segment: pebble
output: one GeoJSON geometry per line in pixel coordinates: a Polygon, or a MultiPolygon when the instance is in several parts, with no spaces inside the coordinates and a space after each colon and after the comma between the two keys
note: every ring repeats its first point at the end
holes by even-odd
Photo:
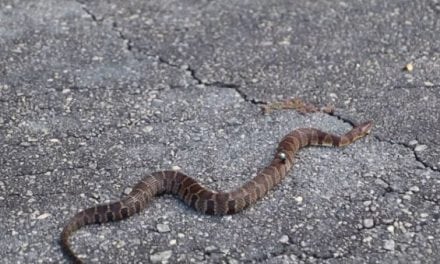
{"type": "Polygon", "coordinates": [[[229,257],[227,259],[227,263],[230,264],[237,264],[240,262],[237,260],[233,258],[229,257]]]}
{"type": "Polygon", "coordinates": [[[299,196],[298,196],[293,199],[299,204],[301,204],[303,201],[303,197],[299,196]]]}
{"type": "Polygon", "coordinates": [[[283,235],[279,240],[280,243],[284,244],[288,244],[289,242],[289,237],[287,235],[283,235]]]}
{"type": "Polygon", "coordinates": [[[32,145],[28,142],[22,142],[21,141],[20,146],[24,146],[27,147],[32,145]]]}
{"type": "Polygon", "coordinates": [[[366,219],[364,219],[363,222],[363,226],[366,228],[370,228],[374,227],[374,220],[370,218],[366,219]]]}
{"type": "Polygon", "coordinates": [[[218,249],[216,247],[211,245],[212,246],[209,246],[205,248],[205,252],[210,253],[214,252],[218,249]]]}
{"type": "Polygon", "coordinates": [[[411,140],[409,143],[410,146],[413,146],[418,144],[418,141],[416,140],[411,140]]]}
{"type": "Polygon", "coordinates": [[[429,81],[425,81],[424,84],[425,86],[430,87],[434,86],[434,84],[433,83],[429,81]]]}
{"type": "Polygon", "coordinates": [[[132,190],[132,188],[128,187],[124,189],[124,194],[128,195],[132,190]]]}
{"type": "Polygon", "coordinates": [[[176,165],[175,165],[171,167],[172,170],[177,171],[181,170],[181,167],[180,167],[176,165]]]}
{"type": "Polygon", "coordinates": [[[61,143],[59,139],[55,138],[51,138],[53,139],[49,139],[49,142],[53,143],[57,143],[57,144],[61,143]]]}
{"type": "Polygon", "coordinates": [[[395,246],[395,242],[392,240],[385,240],[384,245],[384,249],[391,251],[394,250],[395,246]]]}
{"type": "Polygon", "coordinates": [[[329,96],[332,98],[338,98],[337,94],[333,93],[329,93],[329,96]]]}
{"type": "Polygon", "coordinates": [[[169,259],[172,255],[172,251],[171,250],[168,250],[160,252],[154,254],[150,256],[150,260],[152,263],[156,263],[163,262],[169,259]]]}
{"type": "Polygon", "coordinates": [[[412,186],[412,188],[411,186],[409,190],[413,192],[419,192],[420,190],[421,189],[417,186],[412,186]]]}
{"type": "Polygon", "coordinates": [[[44,213],[40,215],[36,218],[40,220],[48,218],[48,217],[52,215],[48,213],[44,213]]]}
{"type": "Polygon", "coordinates": [[[390,233],[394,234],[394,229],[395,229],[393,225],[389,225],[387,228],[387,229],[390,233]]]}
{"type": "Polygon", "coordinates": [[[226,121],[228,125],[232,126],[236,125],[240,125],[244,123],[243,122],[237,118],[236,117],[232,117],[234,118],[231,118],[226,121]]]}
{"type": "Polygon", "coordinates": [[[382,222],[386,224],[393,224],[391,223],[395,222],[393,218],[386,218],[382,219],[382,222]]]}
{"type": "Polygon", "coordinates": [[[363,238],[363,242],[365,243],[369,243],[374,239],[370,236],[369,236],[365,238],[363,238]]]}
{"type": "Polygon", "coordinates": [[[426,145],[417,145],[414,150],[417,152],[423,151],[427,149],[429,147],[426,145]]]}
{"type": "Polygon", "coordinates": [[[411,196],[407,194],[405,194],[405,196],[404,194],[402,198],[406,200],[411,200],[411,196]]]}
{"type": "Polygon", "coordinates": [[[151,126],[147,126],[143,128],[143,132],[148,133],[152,131],[153,129],[153,127],[151,126]]]}
{"type": "Polygon", "coordinates": [[[157,226],[156,227],[159,233],[164,233],[169,232],[171,231],[169,225],[165,224],[157,224],[157,226]]]}
{"type": "Polygon", "coordinates": [[[408,63],[407,65],[406,63],[404,70],[408,72],[412,72],[414,68],[414,67],[412,63],[408,63]]]}
{"type": "Polygon", "coordinates": [[[175,239],[173,239],[169,241],[169,245],[171,245],[172,246],[177,244],[177,240],[175,239]]]}
{"type": "Polygon", "coordinates": [[[152,102],[152,106],[158,107],[163,104],[163,101],[159,99],[153,99],[152,102]]]}

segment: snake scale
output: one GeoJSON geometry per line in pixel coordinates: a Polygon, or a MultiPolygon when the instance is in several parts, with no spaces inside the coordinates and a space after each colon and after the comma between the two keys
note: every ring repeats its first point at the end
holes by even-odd
{"type": "Polygon", "coordinates": [[[357,126],[344,135],[340,136],[327,133],[314,128],[300,128],[289,133],[280,141],[274,158],[268,166],[264,168],[252,179],[239,188],[228,192],[214,191],[203,186],[195,179],[179,171],[158,171],[146,176],[132,188],[130,193],[119,201],[94,206],[79,212],[71,218],[65,226],[61,234],[61,245],[65,253],[76,263],[82,263],[81,259],[75,255],[70,246],[69,239],[70,235],[83,226],[98,223],[103,223],[125,219],[142,210],[150,203],[154,196],[166,193],[170,193],[176,195],[188,205],[205,214],[217,215],[234,214],[253,204],[283,179],[292,166],[295,153],[301,148],[312,145],[341,147],[348,145],[369,133],[372,127],[372,122],[368,121],[357,126]]]}

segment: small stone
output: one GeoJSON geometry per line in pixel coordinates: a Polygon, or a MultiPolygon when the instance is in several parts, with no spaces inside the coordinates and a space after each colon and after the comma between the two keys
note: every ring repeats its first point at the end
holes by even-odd
{"type": "Polygon", "coordinates": [[[169,259],[172,255],[172,251],[171,250],[168,250],[160,252],[154,254],[150,256],[150,260],[152,263],[156,263],[163,262],[169,259]]]}
{"type": "Polygon", "coordinates": [[[283,235],[279,240],[280,243],[284,244],[288,244],[289,242],[289,237],[287,235],[283,235]]]}
{"type": "Polygon", "coordinates": [[[49,139],[49,142],[54,143],[60,144],[58,143],[60,143],[60,140],[56,138],[49,139]]]}
{"type": "Polygon", "coordinates": [[[388,183],[379,178],[374,181],[375,183],[376,184],[384,188],[388,188],[389,187],[388,183]]]}
{"type": "Polygon", "coordinates": [[[417,186],[412,186],[412,188],[411,186],[409,190],[415,193],[415,192],[419,192],[420,190],[421,189],[417,186]]]}
{"type": "Polygon", "coordinates": [[[411,200],[411,196],[407,194],[405,194],[405,196],[404,194],[402,198],[406,200],[411,200]]]}
{"type": "Polygon", "coordinates": [[[98,193],[92,193],[90,194],[91,198],[92,198],[96,200],[100,200],[100,197],[98,193]]]}
{"type": "Polygon", "coordinates": [[[28,142],[22,142],[21,141],[20,146],[24,146],[27,147],[32,145],[28,142]]]}
{"type": "Polygon", "coordinates": [[[236,264],[241,263],[237,260],[233,258],[229,257],[227,259],[227,263],[230,264],[236,264]]]}
{"type": "Polygon", "coordinates": [[[418,144],[418,141],[416,140],[411,140],[409,143],[410,146],[413,146],[418,144]]]}
{"type": "Polygon", "coordinates": [[[298,196],[293,199],[299,204],[301,204],[303,201],[303,197],[299,196],[298,196]]]}
{"type": "Polygon", "coordinates": [[[34,193],[30,190],[29,189],[26,193],[27,196],[32,196],[33,194],[34,193]]]}
{"type": "Polygon", "coordinates": [[[338,98],[337,94],[333,93],[329,93],[329,96],[332,98],[338,98]]]}
{"type": "Polygon", "coordinates": [[[181,168],[179,166],[175,165],[171,167],[172,170],[177,171],[181,170],[181,168]]]}
{"type": "Polygon", "coordinates": [[[243,122],[237,118],[235,117],[233,117],[231,118],[226,121],[228,125],[232,126],[241,125],[243,122]]]}
{"type": "Polygon", "coordinates": [[[177,244],[177,240],[175,239],[173,239],[169,241],[169,245],[172,246],[177,244]]]}
{"type": "Polygon", "coordinates": [[[152,105],[156,107],[157,107],[163,104],[163,101],[159,99],[153,99],[152,101],[152,105]]]}
{"type": "Polygon", "coordinates": [[[393,218],[386,218],[382,219],[382,222],[386,224],[391,224],[395,221],[394,220],[393,218]]]}
{"type": "Polygon", "coordinates": [[[423,151],[427,149],[429,147],[426,145],[417,145],[414,150],[417,152],[423,151]]]}
{"type": "Polygon", "coordinates": [[[409,63],[405,65],[404,70],[408,72],[412,72],[414,68],[413,64],[411,63],[409,63]]]}
{"type": "Polygon", "coordinates": [[[430,87],[434,86],[434,84],[433,83],[429,81],[425,81],[424,84],[425,86],[430,87]]]}
{"type": "Polygon", "coordinates": [[[394,229],[395,229],[393,225],[389,225],[387,228],[387,229],[390,233],[394,234],[394,229]]]}
{"type": "Polygon", "coordinates": [[[394,250],[395,246],[395,242],[392,240],[385,240],[384,245],[384,249],[391,251],[394,250]]]}
{"type": "Polygon", "coordinates": [[[124,194],[127,195],[132,191],[132,188],[128,187],[124,189],[124,194]]]}
{"type": "Polygon", "coordinates": [[[425,213],[421,213],[420,216],[422,218],[426,218],[430,215],[426,213],[425,213]]]}
{"type": "Polygon", "coordinates": [[[363,238],[363,242],[365,243],[369,243],[374,239],[370,236],[363,238]]]}
{"type": "Polygon", "coordinates": [[[36,218],[38,219],[39,219],[39,220],[48,218],[48,217],[52,215],[48,213],[44,213],[40,215],[36,218]]]}
{"type": "Polygon", "coordinates": [[[178,233],[178,238],[183,238],[186,236],[182,233],[178,233]]]}
{"type": "Polygon", "coordinates": [[[121,240],[117,240],[115,244],[117,248],[123,248],[126,244],[126,242],[121,240]]]}
{"type": "Polygon", "coordinates": [[[88,167],[92,169],[96,169],[97,167],[97,162],[96,161],[92,161],[88,163],[88,167]]]}
{"type": "Polygon", "coordinates": [[[157,226],[156,227],[159,233],[164,233],[169,232],[171,231],[169,225],[165,224],[157,224],[157,226]]]}
{"type": "Polygon", "coordinates": [[[370,219],[364,219],[363,222],[363,226],[366,228],[372,228],[374,225],[374,220],[369,218],[370,219]]]}
{"type": "Polygon", "coordinates": [[[153,129],[153,127],[151,126],[147,126],[143,128],[143,132],[148,133],[152,131],[153,129]]]}
{"type": "Polygon", "coordinates": [[[212,246],[209,246],[205,248],[205,252],[210,253],[217,251],[217,248],[216,247],[211,245],[212,246]]]}

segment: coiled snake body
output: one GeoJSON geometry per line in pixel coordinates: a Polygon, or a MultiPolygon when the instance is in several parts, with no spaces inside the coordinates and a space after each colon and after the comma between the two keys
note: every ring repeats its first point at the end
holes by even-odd
{"type": "Polygon", "coordinates": [[[227,192],[219,192],[208,189],[194,179],[179,171],[159,171],[146,176],[136,185],[128,195],[119,201],[95,206],[79,212],[71,218],[61,233],[61,245],[65,253],[76,263],[83,263],[72,251],[68,240],[70,235],[81,227],[91,224],[122,220],[144,209],[157,194],[170,193],[177,196],[188,205],[205,214],[223,215],[236,213],[251,205],[261,198],[284,178],[292,166],[295,153],[302,147],[313,145],[342,147],[348,145],[369,133],[373,123],[369,121],[355,127],[351,131],[341,136],[326,133],[314,128],[303,128],[297,129],[286,135],[279,144],[274,158],[269,165],[260,171],[258,175],[235,190],[227,192]]]}

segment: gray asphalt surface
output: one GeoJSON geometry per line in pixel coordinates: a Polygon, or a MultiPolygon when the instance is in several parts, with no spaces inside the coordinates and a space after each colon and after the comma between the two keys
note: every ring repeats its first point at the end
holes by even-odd
{"type": "Polygon", "coordinates": [[[68,263],[57,241],[65,221],[80,209],[119,198],[147,172],[178,167],[210,187],[225,190],[242,184],[270,161],[277,142],[285,134],[297,127],[315,127],[341,134],[351,128],[350,120],[361,121],[372,119],[376,123],[371,135],[343,149],[313,148],[302,150],[288,178],[265,198],[244,212],[232,216],[216,217],[201,215],[170,196],[159,197],[142,213],[122,222],[83,228],[72,237],[73,249],[89,263],[440,263],[440,124],[440,4],[439,0],[347,1],[163,1],[48,1],[2,0],[0,6],[0,256],[3,263],[68,263]],[[334,104],[338,111],[333,115],[318,113],[302,115],[290,109],[262,116],[260,109],[262,103],[297,96],[318,105],[334,104]],[[402,70],[408,62],[414,66],[412,71],[402,70]]]}

